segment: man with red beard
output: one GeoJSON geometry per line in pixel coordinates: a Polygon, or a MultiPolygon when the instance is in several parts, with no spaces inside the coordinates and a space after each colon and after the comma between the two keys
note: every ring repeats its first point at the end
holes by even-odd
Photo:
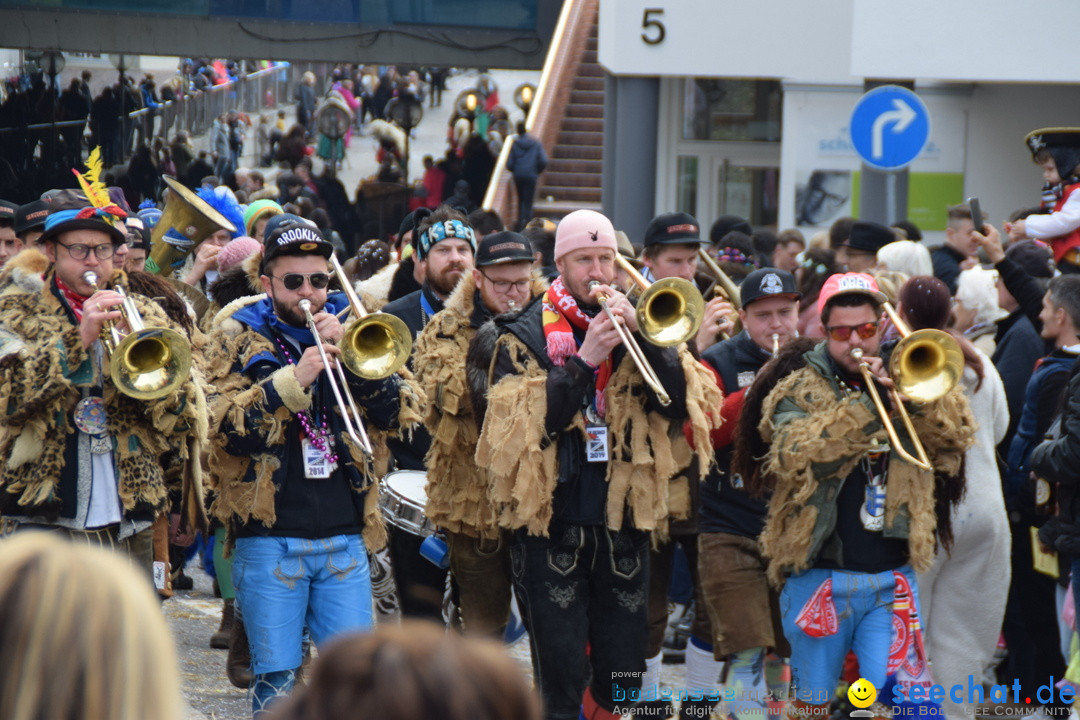
{"type": "MultiPolygon", "coordinates": [[[[385,305],[381,311],[399,317],[411,331],[414,342],[431,318],[441,310],[461,278],[474,268],[475,234],[464,215],[446,206],[441,206],[421,220],[416,230],[413,243],[417,266],[425,279],[422,288],[385,305]]],[[[389,525],[389,549],[402,615],[427,618],[437,622],[442,622],[442,601],[447,571],[430,563],[419,554],[423,538],[389,525]]],[[[397,470],[426,471],[425,458],[431,445],[431,437],[425,428],[419,427],[407,438],[389,438],[388,442],[397,470]]],[[[409,363],[410,370],[414,361],[411,357],[409,363]]]]}

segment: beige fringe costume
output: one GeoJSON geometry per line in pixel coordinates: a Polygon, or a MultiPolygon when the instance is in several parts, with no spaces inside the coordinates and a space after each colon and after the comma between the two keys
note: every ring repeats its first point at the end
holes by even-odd
{"type": "MultiPolygon", "coordinates": [[[[769,580],[779,587],[785,575],[808,569],[836,524],[823,519],[821,509],[834,502],[845,479],[874,444],[889,444],[886,433],[867,393],[846,395],[833,378],[825,378],[813,361],[782,379],[765,399],[759,431],[770,447],[763,471],[777,480],[770,502],[766,524],[760,539],[764,555],[769,559],[769,580]]],[[[892,454],[888,460],[884,536],[907,538],[911,566],[922,573],[932,564],[936,545],[935,473],[922,470],[892,454]]],[[[972,444],[975,424],[963,391],[956,387],[941,399],[921,406],[912,416],[913,425],[937,472],[963,482],[959,476],[965,450],[972,444]]],[[[821,344],[806,356],[821,358],[825,348],[821,344]]]]}
{"type": "MultiPolygon", "coordinates": [[[[499,535],[496,509],[488,496],[488,469],[477,465],[474,455],[479,437],[479,422],[474,416],[467,380],[466,358],[469,345],[476,332],[470,323],[475,309],[476,287],[472,274],[467,272],[446,302],[443,310],[434,316],[418,337],[414,355],[414,366],[417,378],[429,400],[424,422],[431,435],[431,444],[425,460],[427,471],[427,497],[426,516],[438,526],[453,532],[483,539],[496,539],[499,535]]],[[[546,283],[538,277],[533,277],[529,295],[534,297],[546,290],[546,283]]]]}
{"type": "MultiPolygon", "coordinates": [[[[646,410],[646,385],[629,355],[623,358],[605,388],[611,459],[607,464],[608,491],[606,513],[608,529],[621,529],[627,509],[635,529],[665,532],[672,509],[670,481],[696,454],[701,468],[708,468],[714,460],[709,431],[718,425],[722,396],[710,371],[694,359],[683,346],[677,351],[686,379],[686,406],[695,449],[691,450],[684,437],[682,424],[646,410]]],[[[545,434],[547,372],[525,344],[509,332],[498,338],[498,347],[507,352],[515,370],[490,389],[487,412],[476,451],[476,464],[490,469],[492,480],[490,494],[499,509],[499,525],[509,529],[526,528],[529,534],[546,537],[553,512],[553,496],[558,476],[556,442],[549,442],[545,434]]],[[[690,507],[685,484],[674,500],[682,505],[675,517],[685,517],[690,507]]],[[[586,433],[582,416],[579,412],[566,431],[586,433]]]]}

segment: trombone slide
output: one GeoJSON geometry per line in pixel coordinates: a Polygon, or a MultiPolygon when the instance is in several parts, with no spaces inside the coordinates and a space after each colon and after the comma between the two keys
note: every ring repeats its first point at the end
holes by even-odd
{"type": "MultiPolygon", "coordinates": [[[[613,323],[622,343],[633,360],[646,383],[656,394],[660,403],[665,406],[669,405],[671,400],[651,365],[649,364],[636,340],[618,317],[613,314],[607,302],[607,296],[601,293],[597,298],[605,313],[613,323]]],[[[588,284],[590,289],[600,284],[598,281],[592,281],[588,284]]]]}

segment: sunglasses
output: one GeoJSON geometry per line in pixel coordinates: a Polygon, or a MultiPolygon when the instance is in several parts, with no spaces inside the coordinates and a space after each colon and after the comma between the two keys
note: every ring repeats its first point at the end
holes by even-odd
{"type": "Polygon", "coordinates": [[[847,325],[830,327],[826,329],[828,335],[833,341],[843,342],[849,340],[853,331],[857,333],[859,337],[865,340],[870,339],[876,335],[879,323],[878,320],[857,325],[847,325]]]}
{"type": "Polygon", "coordinates": [[[274,276],[276,280],[280,280],[286,289],[292,291],[298,290],[303,284],[306,279],[314,290],[320,290],[324,289],[328,286],[330,279],[330,274],[323,272],[314,272],[309,274],[297,273],[288,273],[280,277],[274,276]]]}

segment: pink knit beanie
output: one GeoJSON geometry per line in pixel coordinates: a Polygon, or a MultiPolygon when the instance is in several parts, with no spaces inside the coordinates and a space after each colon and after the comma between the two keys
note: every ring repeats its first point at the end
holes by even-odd
{"type": "Polygon", "coordinates": [[[617,253],[618,248],[617,239],[612,222],[601,213],[591,210],[577,210],[566,216],[557,226],[554,256],[556,261],[570,252],[584,248],[608,248],[617,253]]]}
{"type": "Polygon", "coordinates": [[[230,241],[222,247],[217,257],[218,268],[219,272],[223,272],[240,263],[248,257],[262,251],[262,244],[253,238],[246,236],[240,236],[230,241]]]}

